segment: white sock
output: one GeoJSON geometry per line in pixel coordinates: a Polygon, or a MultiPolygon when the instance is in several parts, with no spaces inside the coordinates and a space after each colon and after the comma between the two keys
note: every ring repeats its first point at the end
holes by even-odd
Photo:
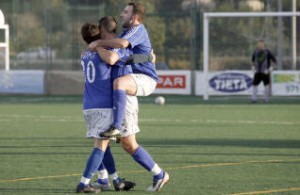
{"type": "Polygon", "coordinates": [[[109,175],[112,180],[114,180],[120,177],[118,176],[117,172],[114,173],[109,175]]]}
{"type": "Polygon", "coordinates": [[[102,169],[104,170],[97,171],[98,175],[98,179],[107,179],[108,177],[108,173],[106,169],[102,169]]]}
{"type": "Polygon", "coordinates": [[[271,86],[267,85],[265,86],[264,97],[265,101],[268,102],[269,101],[270,87],[271,86]]]}
{"type": "Polygon", "coordinates": [[[154,167],[151,169],[151,171],[153,175],[157,175],[161,173],[162,169],[155,163],[154,167]]]}
{"type": "Polygon", "coordinates": [[[257,86],[253,86],[255,85],[251,86],[253,87],[253,89],[252,93],[253,91],[252,96],[252,100],[255,101],[257,100],[257,94],[258,90],[257,86]]]}
{"type": "Polygon", "coordinates": [[[84,185],[88,185],[91,179],[87,178],[86,178],[82,176],[82,179],[81,177],[80,183],[83,183],[84,185]]]}

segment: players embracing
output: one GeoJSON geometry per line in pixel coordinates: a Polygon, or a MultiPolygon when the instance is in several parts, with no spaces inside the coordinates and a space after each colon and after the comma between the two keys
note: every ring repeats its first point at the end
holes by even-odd
{"type": "MultiPolygon", "coordinates": [[[[133,64],[131,65],[133,73],[128,75],[125,75],[114,80],[113,87],[114,121],[112,125],[107,131],[102,134],[105,136],[113,136],[119,134],[125,111],[126,103],[126,94],[130,95],[139,96],[146,96],[151,94],[155,90],[158,79],[154,63],[148,61],[141,63],[133,64]]],[[[152,52],[152,48],[148,33],[143,23],[145,12],[145,8],[141,4],[134,2],[136,3],[128,3],[121,13],[120,18],[124,29],[118,38],[107,40],[100,40],[96,41],[89,45],[91,49],[95,49],[98,45],[106,48],[128,48],[135,54],[143,54],[148,55],[152,52]]]]}
{"type": "MultiPolygon", "coordinates": [[[[153,174],[153,180],[152,184],[146,191],[160,191],[163,186],[169,181],[169,176],[167,172],[161,169],[148,152],[141,146],[137,143],[135,135],[139,131],[138,122],[138,103],[136,95],[146,96],[152,93],[155,89],[157,80],[157,76],[154,64],[149,57],[152,49],[148,34],[142,22],[144,13],[144,9],[139,3],[129,3],[121,13],[122,26],[126,28],[119,38],[104,39],[98,40],[90,44],[89,48],[97,51],[101,59],[109,64],[114,64],[111,69],[111,77],[113,88],[113,94],[105,94],[113,100],[114,113],[112,125],[107,129],[107,124],[100,127],[101,131],[95,136],[105,140],[104,145],[103,152],[100,152],[100,157],[105,150],[109,138],[116,135],[120,136],[121,143],[124,150],[132,156],[133,160],[153,174]],[[126,62],[122,59],[126,54],[140,55],[146,56],[146,60],[140,63],[134,63],[129,66],[125,66],[126,62]],[[128,48],[126,49],[120,49],[108,50],[105,48],[128,48]],[[124,53],[119,51],[125,50],[124,53]]],[[[115,20],[103,22],[103,17],[99,22],[98,26],[101,32],[101,37],[107,37],[113,35],[116,31],[107,31],[107,27],[116,26],[115,20]]],[[[100,146],[100,150],[102,145],[97,142],[96,146],[100,146]]],[[[108,90],[105,86],[103,90],[108,90]]],[[[128,189],[134,186],[130,186],[128,189]]]]}

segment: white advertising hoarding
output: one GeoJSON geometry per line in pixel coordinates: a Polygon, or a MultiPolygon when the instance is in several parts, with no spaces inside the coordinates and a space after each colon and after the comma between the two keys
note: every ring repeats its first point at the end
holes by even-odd
{"type": "MultiPolygon", "coordinates": [[[[222,71],[210,72],[209,71],[207,80],[208,82],[208,86],[207,90],[209,95],[251,95],[252,93],[252,88],[253,72],[251,71],[237,71],[231,70],[233,71],[222,71]]],[[[202,71],[198,71],[196,74],[196,87],[195,91],[196,95],[204,95],[206,89],[205,88],[205,83],[203,73],[202,71]]],[[[258,93],[261,94],[263,93],[263,84],[261,83],[258,88],[258,93]]]]}
{"type": "Polygon", "coordinates": [[[165,71],[157,71],[158,77],[159,77],[156,89],[153,94],[175,94],[190,95],[191,93],[191,71],[187,70],[169,70],[165,71]]]}
{"type": "Polygon", "coordinates": [[[22,70],[17,70],[13,71],[0,71],[0,93],[13,94],[44,94],[44,71],[34,70],[28,70],[30,71],[22,70]]]}
{"type": "Polygon", "coordinates": [[[283,96],[299,96],[300,94],[300,71],[274,71],[272,75],[272,95],[283,96]]]}
{"type": "MultiPolygon", "coordinates": [[[[45,72],[40,70],[16,70],[12,71],[0,71],[0,93],[7,94],[45,94],[45,87],[48,81],[45,81],[45,72]]],[[[209,72],[207,79],[208,85],[207,89],[209,95],[252,95],[252,87],[253,71],[218,71],[216,72],[209,72]]],[[[161,70],[161,71],[157,71],[159,79],[154,94],[165,94],[186,95],[190,95],[192,92],[191,70],[161,70]]],[[[300,96],[300,71],[273,71],[272,76],[272,96],[300,96]]],[[[206,89],[205,80],[202,70],[195,73],[195,95],[203,96],[206,89]]],[[[260,83],[258,90],[259,94],[262,95],[264,91],[263,83],[260,83]]]]}

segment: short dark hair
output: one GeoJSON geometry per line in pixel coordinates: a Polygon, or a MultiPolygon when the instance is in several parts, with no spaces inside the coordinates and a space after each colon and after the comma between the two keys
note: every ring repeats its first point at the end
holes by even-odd
{"type": "Polygon", "coordinates": [[[132,6],[133,8],[133,14],[137,14],[139,17],[139,22],[143,22],[145,13],[145,10],[144,5],[143,7],[140,3],[136,2],[132,2],[127,4],[128,6],[132,6]]]}
{"type": "Polygon", "coordinates": [[[257,42],[263,42],[264,44],[264,39],[258,39],[257,42]]]}
{"type": "Polygon", "coordinates": [[[88,44],[90,44],[92,42],[101,38],[101,34],[100,31],[95,24],[87,23],[86,23],[82,26],[81,30],[81,34],[84,41],[88,44]]]}
{"type": "Polygon", "coordinates": [[[104,16],[106,17],[102,17],[98,22],[98,27],[100,30],[102,26],[103,27],[108,31],[106,32],[112,33],[116,33],[117,27],[117,23],[114,17],[110,16],[104,16]]]}

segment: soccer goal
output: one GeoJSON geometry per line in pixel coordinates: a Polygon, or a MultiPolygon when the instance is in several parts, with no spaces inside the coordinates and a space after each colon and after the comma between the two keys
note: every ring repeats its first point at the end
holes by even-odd
{"type": "Polygon", "coordinates": [[[203,99],[208,101],[210,93],[210,82],[209,75],[211,71],[245,70],[251,71],[251,55],[255,48],[255,42],[260,39],[264,40],[268,49],[277,57],[279,56],[283,66],[290,66],[294,60],[296,62],[296,46],[297,40],[295,31],[290,29],[296,26],[292,21],[298,19],[300,15],[300,12],[212,12],[210,13],[204,13],[203,18],[203,84],[203,99]]]}
{"type": "Polygon", "coordinates": [[[0,37],[0,41],[0,58],[5,58],[5,70],[9,70],[10,69],[9,54],[9,27],[6,23],[5,25],[5,19],[3,14],[0,8],[0,30],[4,30],[4,40],[3,42],[0,37]],[[4,55],[2,55],[2,50],[4,47],[4,55]]]}

